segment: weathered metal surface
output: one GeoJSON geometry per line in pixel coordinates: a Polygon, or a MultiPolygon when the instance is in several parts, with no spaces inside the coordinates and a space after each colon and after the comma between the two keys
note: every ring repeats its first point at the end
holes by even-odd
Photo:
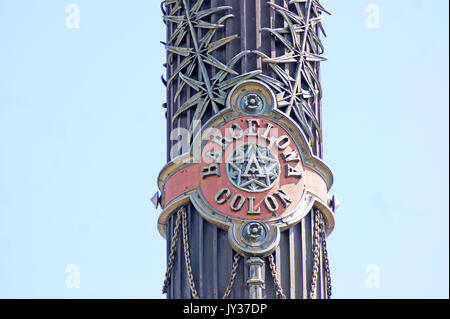
{"type": "MultiPolygon", "coordinates": [[[[227,232],[204,220],[192,207],[187,207],[188,228],[193,276],[198,293],[200,299],[212,298],[217,299],[222,298],[226,291],[233,268],[233,251],[227,239],[227,232]]],[[[288,230],[281,233],[280,242],[274,254],[274,259],[279,281],[287,299],[309,299],[312,279],[314,257],[313,252],[313,224],[310,213],[299,223],[288,230]]],[[[170,299],[192,299],[183,252],[183,242],[178,239],[173,268],[167,296],[170,299]]],[[[238,264],[235,281],[229,297],[233,299],[250,298],[247,282],[250,278],[248,263],[249,258],[241,258],[238,264]]],[[[263,297],[269,299],[278,298],[277,291],[272,275],[269,258],[264,258],[265,263],[262,275],[264,282],[263,297]]],[[[319,274],[317,288],[317,298],[327,298],[326,276],[324,259],[320,258],[318,266],[319,274]]],[[[172,238],[176,215],[171,218],[167,238],[172,238]]]]}
{"type": "MultiPolygon", "coordinates": [[[[205,124],[211,117],[227,108],[227,96],[236,85],[244,80],[255,80],[263,82],[274,91],[278,111],[296,122],[307,141],[313,155],[321,158],[322,146],[319,63],[325,59],[322,55],[323,48],[320,39],[322,13],[327,11],[315,0],[296,1],[282,0],[167,0],[162,3],[164,18],[167,28],[167,74],[163,81],[167,87],[168,162],[178,155],[183,155],[187,150],[181,146],[179,139],[185,129],[190,130],[189,143],[193,143],[196,121],[205,124]]],[[[233,265],[235,255],[228,239],[228,232],[220,227],[220,223],[213,223],[202,216],[184,195],[194,186],[188,178],[181,186],[182,177],[171,184],[172,195],[177,202],[173,211],[165,211],[164,222],[168,227],[160,227],[168,242],[168,257],[177,218],[175,208],[186,204],[186,223],[189,246],[188,263],[182,239],[176,242],[170,281],[168,285],[168,298],[192,298],[192,285],[200,298],[221,298],[227,292],[231,273],[236,272],[229,298],[249,298],[253,297],[276,298],[281,288],[287,298],[309,298],[314,266],[313,242],[314,236],[312,214],[307,214],[282,231],[279,236],[279,242],[274,252],[275,272],[269,259],[265,256],[262,277],[264,289],[254,288],[251,295],[247,284],[251,278],[249,258],[242,258],[233,265]],[[280,287],[276,287],[273,278],[274,272],[278,277],[280,287]]],[[[327,298],[326,267],[321,246],[318,268],[317,298],[327,298]]],[[[241,107],[248,111],[259,110],[261,102],[250,94],[241,107]]],[[[327,200],[316,207],[328,210],[327,200]]],[[[154,201],[164,205],[164,196],[154,201]]],[[[333,225],[327,223],[326,227],[331,230],[333,225]]]]}
{"type": "Polygon", "coordinates": [[[251,257],[247,260],[246,264],[249,268],[249,277],[246,284],[248,285],[249,299],[263,299],[263,293],[265,281],[263,277],[265,261],[258,257],[251,257]]]}
{"type": "MultiPolygon", "coordinates": [[[[216,200],[208,204],[226,214],[245,219],[249,217],[244,210],[232,208],[236,205],[222,205],[231,201],[230,197],[235,196],[228,191],[234,187],[243,193],[251,193],[258,205],[269,196],[277,196],[281,190],[291,198],[290,208],[295,207],[301,199],[301,192],[305,189],[310,190],[324,202],[328,202],[328,191],[331,185],[332,178],[328,168],[324,164],[307,153],[309,149],[307,144],[302,145],[293,138],[290,132],[294,131],[295,127],[281,126],[281,120],[251,116],[240,116],[233,119],[228,119],[225,124],[217,123],[216,133],[228,139],[230,144],[235,142],[237,147],[222,150],[222,144],[218,143],[215,137],[211,137],[202,148],[202,155],[199,163],[189,157],[176,159],[187,164],[183,165],[171,163],[163,170],[160,176],[160,188],[164,195],[163,202],[163,209],[180,194],[199,186],[204,197],[216,200]],[[230,136],[230,129],[240,130],[237,136],[230,136]],[[258,131],[251,132],[248,127],[258,126],[258,131]],[[267,156],[260,155],[263,151],[267,156]]],[[[270,210],[266,202],[258,216],[250,216],[257,219],[268,219],[274,216],[281,216],[284,212],[283,207],[275,210],[270,210]]],[[[283,206],[281,202],[277,200],[274,204],[283,206]]]]}
{"type": "MultiPolygon", "coordinates": [[[[178,157],[162,170],[159,180],[159,186],[163,194],[161,204],[164,210],[159,223],[163,228],[169,215],[189,198],[203,217],[227,230],[233,221],[258,220],[277,224],[282,230],[299,221],[314,206],[321,209],[327,220],[327,235],[331,232],[334,222],[331,210],[327,208],[328,192],[332,182],[331,172],[323,162],[312,155],[304,135],[298,134],[301,130],[282,115],[269,110],[267,114],[256,116],[250,116],[233,111],[230,107],[229,111],[223,111],[205,126],[206,132],[212,124],[216,132],[204,141],[194,141],[194,145],[201,144],[201,157],[198,164],[193,156],[188,154],[178,157]]],[[[163,236],[166,230],[160,229],[163,236]]]]}

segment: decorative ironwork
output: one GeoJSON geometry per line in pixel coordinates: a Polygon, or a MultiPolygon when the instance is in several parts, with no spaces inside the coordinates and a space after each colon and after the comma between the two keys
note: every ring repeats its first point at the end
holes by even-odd
{"type": "MultiPolygon", "coordinates": [[[[191,263],[190,255],[189,240],[186,211],[183,206],[177,213],[176,227],[174,231],[169,257],[163,288],[163,294],[168,292],[168,288],[170,284],[170,279],[173,267],[173,264],[175,257],[176,248],[179,236],[180,227],[182,228],[182,232],[184,251],[185,262],[187,275],[192,296],[195,299],[200,299],[195,285],[191,263]]],[[[228,299],[231,293],[236,277],[241,256],[238,254],[234,254],[233,263],[229,281],[222,299],[228,299]]]]}
{"type": "MultiPolygon", "coordinates": [[[[162,80],[168,91],[168,101],[162,106],[167,108],[168,128],[188,128],[191,151],[180,154],[165,166],[158,179],[161,194],[156,194],[152,201],[164,209],[158,222],[158,228],[163,236],[172,236],[163,291],[176,296],[178,291],[171,281],[181,280],[177,274],[184,268],[186,272],[185,289],[181,294],[196,299],[200,297],[194,279],[199,252],[203,253],[203,248],[190,250],[190,244],[203,243],[205,236],[220,236],[203,231],[204,221],[228,232],[229,247],[235,252],[226,255],[232,265],[228,286],[224,281],[220,289],[225,289],[224,300],[240,287],[233,288],[241,256],[247,257],[247,276],[248,298],[263,298],[265,286],[264,272],[270,268],[277,296],[283,299],[299,297],[294,289],[283,291],[284,271],[282,267],[275,265],[274,250],[287,244],[281,232],[289,231],[289,256],[293,255],[295,239],[300,230],[296,225],[301,222],[301,232],[314,224],[311,238],[300,239],[313,242],[311,251],[302,248],[306,253],[305,260],[312,260],[312,272],[303,283],[303,297],[314,298],[331,295],[331,280],[325,239],[334,227],[333,211],[338,204],[335,200],[328,202],[328,193],[333,181],[331,170],[321,161],[321,100],[322,90],[319,77],[319,63],[326,60],[319,33],[325,34],[321,24],[323,13],[329,13],[319,4],[319,0],[261,0],[249,1],[227,0],[165,0],[160,4],[168,30],[168,40],[163,43],[167,52],[167,79],[163,75],[162,80]],[[198,237],[192,237],[188,227],[200,229],[198,237]],[[233,13],[240,16],[240,26],[230,23],[234,17],[233,13]],[[195,211],[187,218],[186,207],[189,203],[195,211]],[[184,253],[175,254],[178,244],[183,245],[184,253]],[[203,131],[216,132],[204,140],[203,131]],[[200,121],[202,127],[198,135],[197,127],[200,121]],[[202,217],[200,225],[194,220],[202,217]],[[326,281],[326,286],[322,287],[322,280],[326,281]]],[[[210,297],[204,288],[205,279],[204,274],[197,279],[201,294],[210,297]]],[[[283,260],[283,248],[277,251],[277,262],[283,260]]],[[[217,297],[219,283],[213,295],[217,297]]],[[[217,267],[223,270],[226,262],[217,267]]]]}
{"type": "Polygon", "coordinates": [[[170,252],[168,258],[167,269],[166,271],[164,283],[162,291],[163,293],[167,293],[170,282],[170,279],[172,272],[175,256],[176,248],[179,237],[179,231],[181,223],[181,213],[178,213],[177,216],[176,225],[174,230],[172,240],[171,238],[172,243],[170,248],[170,252]]]}
{"type": "MultiPolygon", "coordinates": [[[[224,23],[235,16],[223,12],[231,10],[231,6],[223,6],[201,9],[206,0],[198,0],[189,8],[189,0],[167,0],[162,3],[165,23],[173,23],[173,31],[165,45],[168,52],[168,64],[173,60],[174,54],[182,59],[165,83],[169,89],[177,78],[181,81],[174,95],[174,103],[178,100],[186,85],[196,92],[181,105],[172,117],[172,122],[189,109],[196,108],[191,123],[191,128],[195,120],[201,120],[209,107],[216,114],[225,106],[227,91],[240,81],[256,78],[265,82],[277,91],[278,108],[288,116],[295,117],[307,137],[313,142],[321,142],[321,127],[317,110],[322,90],[318,73],[318,63],[327,60],[323,55],[323,47],[319,35],[320,30],[325,35],[321,22],[323,12],[328,13],[317,0],[289,0],[286,8],[275,4],[272,0],[267,2],[271,9],[283,18],[285,26],[281,28],[262,28],[260,32],[269,32],[285,49],[283,55],[270,57],[263,52],[255,50],[246,50],[239,53],[229,61],[223,62],[211,54],[237,38],[236,34],[213,41],[218,30],[224,28],[224,23]],[[249,54],[255,54],[272,69],[276,79],[270,74],[262,74],[262,70],[254,70],[245,74],[240,74],[233,69],[238,60],[249,54]],[[213,66],[218,72],[211,78],[205,65],[213,66]],[[220,15],[224,14],[215,21],[207,22],[207,18],[220,15]],[[289,74],[290,65],[295,65],[295,74],[289,74]],[[200,30],[208,30],[205,36],[200,37],[200,30]],[[188,37],[190,46],[183,46],[188,37]],[[194,70],[199,70],[197,78],[194,70]]],[[[249,97],[246,101],[249,109],[261,107],[257,97],[253,99],[249,97]],[[251,105],[250,100],[256,103],[251,105]]]]}
{"type": "Polygon", "coordinates": [[[310,292],[310,299],[316,299],[317,295],[317,283],[319,279],[320,253],[320,213],[313,210],[314,223],[313,240],[313,265],[311,285],[310,292]]]}
{"type": "Polygon", "coordinates": [[[175,54],[183,58],[166,82],[169,89],[175,79],[179,78],[181,82],[174,96],[175,103],[186,85],[193,89],[196,93],[184,102],[173,116],[172,121],[176,120],[183,112],[195,107],[195,111],[192,122],[202,119],[207,108],[211,107],[215,114],[219,112],[219,106],[225,106],[227,90],[243,79],[253,74],[241,75],[232,68],[244,56],[250,52],[241,52],[225,64],[212,55],[212,53],[240,36],[234,35],[222,38],[213,42],[213,38],[218,30],[224,27],[224,22],[229,19],[235,17],[231,14],[225,14],[214,22],[207,22],[203,19],[231,9],[228,5],[201,10],[204,0],[198,0],[190,8],[187,0],[167,0],[162,3],[166,8],[172,5],[170,11],[165,10],[164,21],[176,25],[165,46],[169,53],[168,60],[170,64],[175,54]],[[215,76],[210,77],[205,65],[210,65],[217,69],[215,76]],[[200,29],[208,29],[207,34],[200,39],[198,35],[200,29]],[[192,45],[187,47],[181,46],[187,36],[192,45]],[[193,76],[195,69],[200,70],[200,76],[196,80],[193,76]],[[225,81],[228,75],[233,76],[225,81]]]}
{"type": "Polygon", "coordinates": [[[276,292],[277,296],[281,299],[287,299],[285,293],[284,295],[283,289],[279,280],[279,276],[276,268],[275,259],[273,255],[271,255],[267,258],[269,259],[269,264],[271,272],[274,282],[274,284],[276,288],[276,292]]]}
{"type": "Polygon", "coordinates": [[[260,112],[263,110],[264,106],[264,102],[262,98],[257,94],[253,93],[248,93],[248,94],[244,96],[241,100],[241,108],[250,114],[260,112]]]}
{"type": "Polygon", "coordinates": [[[288,7],[282,7],[270,1],[268,3],[273,11],[282,16],[286,25],[281,28],[263,28],[262,31],[269,32],[285,47],[285,54],[275,57],[270,57],[262,52],[255,52],[262,57],[262,62],[268,64],[280,81],[264,77],[263,80],[277,90],[278,109],[283,109],[288,117],[294,115],[307,137],[313,139],[316,131],[319,144],[321,140],[321,125],[315,108],[321,98],[322,89],[318,75],[318,63],[328,58],[322,56],[323,48],[319,35],[319,30],[325,33],[321,24],[322,12],[329,13],[321,6],[317,0],[292,0],[288,2],[288,7]],[[291,76],[289,72],[289,64],[295,65],[295,75],[291,76]]]}
{"type": "Polygon", "coordinates": [[[233,185],[242,190],[250,192],[260,192],[271,188],[276,182],[280,175],[280,165],[277,157],[272,150],[268,147],[254,143],[250,143],[236,147],[227,162],[227,176],[233,185]]]}
{"type": "Polygon", "coordinates": [[[310,299],[316,299],[317,290],[316,292],[319,273],[319,266],[322,261],[324,264],[326,279],[325,278],[326,290],[326,298],[330,300],[332,293],[332,286],[328,255],[326,240],[326,223],[324,217],[321,212],[314,209],[313,211],[314,219],[313,252],[314,257],[313,264],[312,280],[310,292],[310,299]]]}

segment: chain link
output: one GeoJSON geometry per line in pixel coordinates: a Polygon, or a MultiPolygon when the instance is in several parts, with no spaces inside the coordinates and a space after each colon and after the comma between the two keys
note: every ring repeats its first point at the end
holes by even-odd
{"type": "Polygon", "coordinates": [[[228,299],[231,293],[237,273],[238,265],[239,267],[240,256],[239,254],[235,254],[234,257],[234,263],[233,261],[232,271],[230,276],[230,280],[227,287],[226,291],[222,299],[228,299]]]}
{"type": "Polygon", "coordinates": [[[188,237],[187,226],[187,222],[186,211],[184,207],[181,209],[182,219],[182,226],[183,236],[184,250],[185,260],[188,278],[191,292],[194,299],[199,299],[194,280],[192,272],[190,257],[189,242],[188,237]]]}
{"type": "Polygon", "coordinates": [[[331,272],[330,271],[328,254],[326,240],[326,228],[325,221],[322,214],[318,211],[315,211],[314,218],[314,248],[313,252],[314,256],[312,282],[311,286],[310,299],[314,299],[316,296],[316,290],[318,278],[320,258],[320,246],[322,247],[323,255],[323,259],[326,275],[327,300],[331,298],[332,292],[331,272]]]}
{"type": "Polygon", "coordinates": [[[321,225],[322,245],[324,262],[325,266],[326,276],[327,296],[328,299],[330,299],[332,292],[331,272],[330,271],[328,255],[326,239],[326,227],[324,219],[322,215],[321,216],[320,221],[321,225]]]}
{"type": "Polygon", "coordinates": [[[313,209],[314,215],[314,224],[313,247],[313,257],[314,255],[313,264],[313,269],[310,294],[310,299],[315,299],[316,297],[316,291],[319,271],[320,255],[320,246],[319,241],[320,231],[319,226],[320,228],[320,220],[319,213],[314,210],[313,209]]]}
{"type": "Polygon", "coordinates": [[[175,256],[176,247],[179,237],[179,232],[181,220],[181,214],[179,210],[178,212],[176,222],[176,226],[175,226],[172,238],[172,241],[168,258],[168,263],[162,292],[164,294],[168,292],[169,283],[170,283],[171,272],[173,268],[173,263],[175,256]]]}
{"type": "MultiPolygon", "coordinates": [[[[187,219],[186,212],[185,208],[181,208],[179,212],[182,222],[181,221],[183,236],[184,252],[187,274],[191,292],[194,299],[199,299],[198,293],[196,289],[194,280],[190,258],[189,241],[188,233],[187,228],[187,219]]],[[[240,258],[241,257],[239,254],[235,254],[231,273],[229,282],[224,295],[222,299],[228,299],[231,293],[237,274],[240,258]]]]}
{"type": "MultiPolygon", "coordinates": [[[[169,253],[167,269],[164,282],[163,293],[167,293],[170,282],[171,275],[174,264],[175,254],[179,237],[180,229],[180,225],[182,226],[184,253],[187,272],[191,293],[194,299],[199,299],[193,276],[190,258],[189,241],[187,229],[187,217],[185,207],[178,211],[172,238],[172,241],[169,253]]],[[[315,299],[319,272],[320,254],[320,243],[322,244],[324,263],[326,274],[327,296],[329,299],[332,294],[332,285],[327,248],[326,239],[326,227],[324,219],[320,212],[314,211],[314,218],[313,253],[313,270],[310,295],[310,299],[315,299]]],[[[222,299],[228,299],[231,293],[235,280],[241,256],[239,254],[235,254],[229,282],[224,295],[222,299]]],[[[282,299],[286,299],[284,292],[278,279],[278,275],[273,255],[269,255],[269,263],[275,286],[277,290],[277,295],[282,299]]]]}
{"type": "Polygon", "coordinates": [[[274,281],[275,286],[277,290],[276,294],[281,298],[279,299],[286,299],[286,295],[284,293],[281,285],[278,279],[278,274],[276,268],[276,266],[274,261],[274,257],[275,256],[271,255],[267,258],[269,258],[269,263],[271,271],[272,276],[274,281]]]}

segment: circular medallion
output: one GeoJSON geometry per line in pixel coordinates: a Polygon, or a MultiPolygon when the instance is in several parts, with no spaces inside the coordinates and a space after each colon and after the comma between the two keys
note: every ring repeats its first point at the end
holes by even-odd
{"type": "Polygon", "coordinates": [[[255,143],[246,143],[235,148],[227,161],[226,170],[228,178],[232,184],[243,191],[254,192],[263,192],[273,187],[277,181],[280,175],[280,165],[277,156],[269,147],[255,143]]]}
{"type": "Polygon", "coordinates": [[[235,86],[229,95],[227,104],[233,107],[238,111],[248,115],[255,115],[266,114],[275,108],[276,99],[273,93],[266,84],[255,80],[250,80],[235,86]]]}
{"type": "Polygon", "coordinates": [[[253,93],[248,93],[242,97],[240,101],[240,105],[241,109],[245,111],[246,113],[253,114],[259,113],[263,111],[265,104],[265,100],[261,93],[259,92],[255,92],[253,93]]]}
{"type": "Polygon", "coordinates": [[[248,220],[268,220],[279,218],[295,209],[300,202],[304,184],[303,175],[305,171],[302,162],[299,149],[290,133],[275,122],[267,118],[246,116],[231,120],[218,127],[204,144],[199,168],[201,177],[200,188],[202,195],[216,213],[233,218],[248,220]]]}

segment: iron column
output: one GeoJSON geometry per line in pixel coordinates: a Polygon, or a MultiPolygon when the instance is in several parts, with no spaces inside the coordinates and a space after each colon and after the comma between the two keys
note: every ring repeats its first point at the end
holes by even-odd
{"type": "Polygon", "coordinates": [[[167,40],[163,43],[167,51],[167,74],[162,78],[167,90],[167,137],[168,163],[161,172],[158,181],[160,191],[153,201],[163,208],[158,225],[159,232],[167,239],[167,269],[164,286],[168,298],[256,298],[289,298],[293,299],[330,298],[331,284],[325,240],[334,227],[335,200],[329,200],[328,193],[333,182],[332,172],[322,160],[321,87],[319,65],[325,59],[320,37],[323,32],[321,20],[326,11],[317,0],[296,1],[278,0],[165,0],[161,5],[167,30],[167,40]]]}

